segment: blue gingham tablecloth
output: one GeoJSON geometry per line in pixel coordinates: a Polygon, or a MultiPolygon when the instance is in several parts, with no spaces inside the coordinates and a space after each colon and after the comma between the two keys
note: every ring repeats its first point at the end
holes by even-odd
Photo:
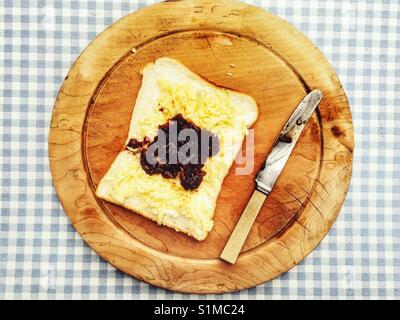
{"type": "Polygon", "coordinates": [[[279,0],[247,1],[270,11],[289,21],[307,35],[321,50],[334,66],[348,95],[352,110],[355,129],[354,171],[349,192],[339,218],[325,239],[304,261],[287,273],[272,281],[251,289],[231,294],[202,296],[174,293],[148,285],[122,273],[104,261],[84,243],[69,222],[61,207],[52,184],[47,157],[47,139],[49,123],[55,98],[65,75],[76,57],[100,31],[121,17],[155,1],[98,1],[2,0],[0,4],[0,191],[0,299],[177,299],[186,298],[327,299],[400,299],[400,36],[400,4],[398,0],[310,0],[279,0]]]}

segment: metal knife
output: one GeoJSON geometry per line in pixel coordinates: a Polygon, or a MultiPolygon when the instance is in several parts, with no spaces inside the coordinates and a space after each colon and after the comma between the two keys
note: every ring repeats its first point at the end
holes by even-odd
{"type": "Polygon", "coordinates": [[[285,126],[284,126],[275,142],[272,149],[267,158],[263,167],[259,172],[255,180],[256,187],[252,195],[225,247],[220,256],[221,259],[232,264],[235,263],[242,247],[255,220],[266,198],[271,191],[286,163],[302,131],[309,119],[323,97],[321,90],[316,89],[311,92],[303,99],[290,117],[285,126]]]}

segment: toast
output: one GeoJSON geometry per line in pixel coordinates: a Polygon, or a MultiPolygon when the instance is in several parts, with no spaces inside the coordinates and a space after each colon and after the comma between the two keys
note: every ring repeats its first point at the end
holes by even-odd
{"type": "Polygon", "coordinates": [[[243,139],[258,116],[258,106],[253,98],[245,94],[216,86],[191,71],[174,59],[165,57],[157,59],[154,63],[147,63],[142,70],[142,84],[137,97],[130,124],[126,146],[131,140],[140,141],[155,137],[161,126],[177,115],[181,115],[200,128],[207,130],[219,138],[219,152],[206,159],[202,168],[204,175],[201,182],[195,190],[184,189],[178,177],[166,179],[162,174],[147,174],[141,164],[141,154],[126,149],[119,153],[109,169],[100,181],[96,191],[98,197],[126,208],[157,222],[193,237],[198,240],[204,240],[213,226],[213,217],[218,196],[223,182],[242,144],[243,139]]]}

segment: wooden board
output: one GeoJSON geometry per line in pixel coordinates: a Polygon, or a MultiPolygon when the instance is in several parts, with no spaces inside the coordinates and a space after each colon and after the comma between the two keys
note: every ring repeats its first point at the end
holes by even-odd
{"type": "Polygon", "coordinates": [[[121,270],[151,284],[178,291],[204,293],[233,291],[254,286],[271,279],[293,267],[315,248],[331,227],[343,203],[350,181],[353,146],[353,127],[347,98],[332,68],[324,57],[306,37],[286,22],[259,8],[228,0],[163,2],[143,9],[123,18],[101,33],[83,52],[70,70],[61,88],[54,108],[49,137],[49,159],[54,183],[60,200],[73,225],[85,241],[103,258],[121,270]],[[199,242],[185,235],[159,225],[125,209],[96,198],[93,193],[99,181],[122,148],[127,136],[130,118],[141,81],[140,70],[144,64],[163,56],[175,57],[192,70],[214,83],[250,94],[259,103],[260,115],[254,126],[254,169],[251,175],[236,176],[234,164],[225,180],[217,204],[214,227],[205,241],[199,242]],[[313,88],[319,88],[325,93],[321,104],[304,131],[274,189],[265,202],[235,266],[217,259],[254,189],[254,179],[281,128],[304,95],[313,88]]]}

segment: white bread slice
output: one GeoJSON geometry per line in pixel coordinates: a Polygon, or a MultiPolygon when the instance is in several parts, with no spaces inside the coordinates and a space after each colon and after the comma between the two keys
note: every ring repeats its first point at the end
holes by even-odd
{"type": "Polygon", "coordinates": [[[256,121],[258,114],[258,106],[253,98],[242,93],[218,87],[192,72],[176,60],[164,57],[142,68],[142,85],[139,91],[131,121],[127,142],[132,138],[141,140],[146,136],[153,139],[158,130],[158,126],[165,123],[176,114],[181,114],[201,128],[206,129],[217,135],[220,142],[220,152],[206,160],[204,166],[205,176],[199,187],[191,191],[184,190],[178,179],[167,179],[158,174],[150,175],[144,172],[140,164],[140,155],[126,150],[121,151],[97,187],[96,196],[122,206],[157,222],[185,233],[199,240],[204,240],[213,226],[213,217],[217,199],[222,183],[238,152],[249,127],[256,121]]]}

